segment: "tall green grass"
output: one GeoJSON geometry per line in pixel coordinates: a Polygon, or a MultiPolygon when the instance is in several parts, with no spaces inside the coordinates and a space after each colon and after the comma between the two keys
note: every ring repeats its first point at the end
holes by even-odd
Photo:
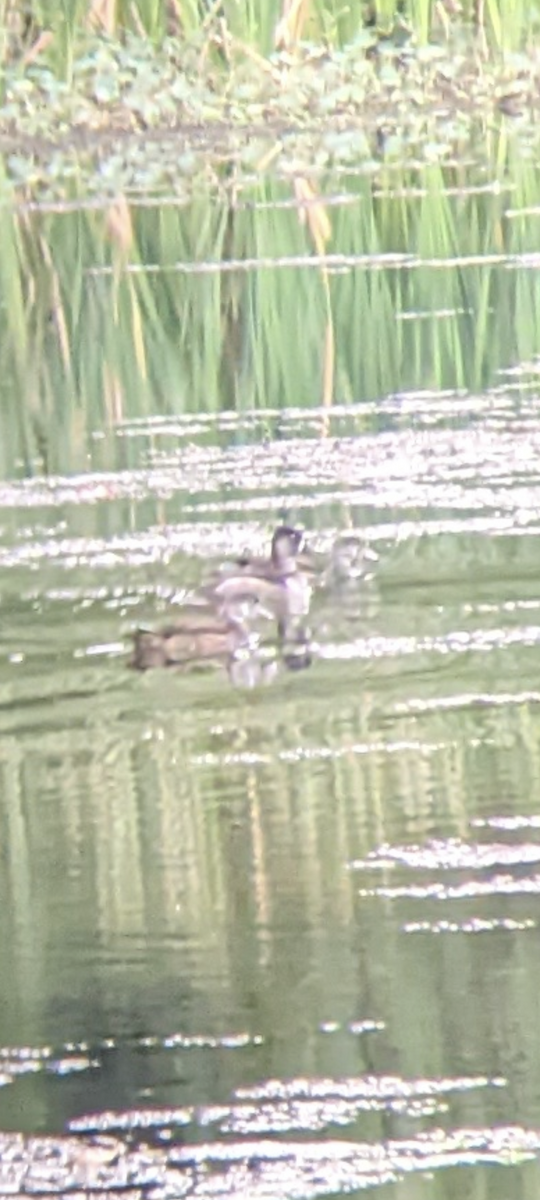
{"type": "Polygon", "coordinates": [[[106,214],[84,209],[71,214],[1,212],[0,279],[4,301],[0,314],[0,472],[61,469],[65,453],[78,465],[92,449],[91,431],[150,414],[320,406],[328,370],[327,339],[330,316],[335,344],[331,400],[356,403],[416,387],[481,390],[501,384],[500,372],[533,360],[539,349],[540,289],[538,274],[519,258],[538,249],[539,179],[535,165],[514,162],[507,153],[500,183],[486,189],[484,174],[466,184],[459,170],[432,166],[419,171],[392,170],[375,181],[351,174],[345,203],[326,206],[333,232],[322,260],[285,184],[267,183],[254,188],[249,201],[234,207],[201,198],[186,206],[131,207],[130,241],[112,240],[106,214]]]}

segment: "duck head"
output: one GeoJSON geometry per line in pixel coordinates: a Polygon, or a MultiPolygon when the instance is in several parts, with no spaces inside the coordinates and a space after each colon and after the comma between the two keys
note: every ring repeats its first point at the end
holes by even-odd
{"type": "Polygon", "coordinates": [[[271,545],[271,563],[276,570],[287,570],[296,569],[296,558],[303,548],[305,539],[303,530],[285,525],[281,525],[276,528],[273,535],[271,545]]]}
{"type": "Polygon", "coordinates": [[[266,557],[254,556],[246,552],[236,560],[236,566],[245,571],[271,577],[281,574],[288,574],[295,570],[297,565],[296,560],[304,545],[304,531],[284,524],[276,528],[272,537],[270,555],[266,557]]]}

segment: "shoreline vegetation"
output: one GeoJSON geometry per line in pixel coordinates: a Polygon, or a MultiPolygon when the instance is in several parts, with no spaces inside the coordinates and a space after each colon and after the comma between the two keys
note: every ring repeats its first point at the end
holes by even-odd
{"type": "Polygon", "coordinates": [[[228,19],[226,2],[212,5],[197,24],[180,0],[163,8],[169,15],[161,30],[150,18],[155,6],[131,6],[122,24],[122,4],[95,0],[89,6],[75,5],[69,28],[60,11],[50,27],[23,14],[14,3],[4,13],[19,33],[3,28],[4,66],[0,113],[0,151],[3,155],[3,199],[61,201],[82,193],[105,196],[174,194],[189,200],[198,186],[224,188],[228,195],[266,176],[288,178],[353,168],[370,176],[384,165],[475,163],[483,165],[498,161],[498,131],[517,139],[521,153],[532,159],[537,155],[540,126],[540,53],[534,39],[534,9],[506,2],[502,22],[502,0],[461,4],[411,2],[411,12],[401,13],[393,3],[362,10],[367,21],[339,21],[333,12],[303,0],[285,0],[281,11],[269,4],[265,31],[256,25],[247,0],[243,21],[228,19]],[[271,42],[268,53],[257,43],[271,42]]]}
{"type": "Polygon", "coordinates": [[[103,0],[28,8],[3,0],[3,70],[0,94],[0,286],[4,300],[0,330],[0,476],[111,466],[130,444],[113,438],[119,422],[167,414],[277,411],[365,403],[408,390],[479,391],[506,385],[506,372],[529,362],[535,387],[540,288],[537,284],[540,51],[535,41],[540,6],[507,0],[420,0],[345,8],[320,0],[218,0],[203,10],[192,0],[122,3],[103,0]],[[104,448],[93,436],[111,429],[104,448]]]}

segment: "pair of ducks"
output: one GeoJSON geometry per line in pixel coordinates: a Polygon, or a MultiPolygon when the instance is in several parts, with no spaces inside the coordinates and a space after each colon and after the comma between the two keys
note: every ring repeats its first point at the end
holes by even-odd
{"type": "MultiPolygon", "coordinates": [[[[184,666],[208,660],[225,660],[230,663],[241,653],[248,655],[256,648],[259,639],[254,628],[260,618],[273,617],[277,619],[279,635],[283,642],[287,637],[291,621],[296,622],[308,612],[312,588],[306,573],[300,567],[300,556],[305,538],[301,530],[282,525],[274,531],[269,557],[242,556],[233,566],[224,570],[200,591],[201,602],[185,607],[178,621],[155,632],[139,629],[134,633],[134,647],[130,665],[141,670],[157,667],[184,666]]],[[[288,662],[285,654],[286,665],[297,665],[296,660],[288,662]]]]}
{"type": "Polygon", "coordinates": [[[243,657],[248,659],[257,648],[259,640],[257,628],[261,620],[270,617],[277,620],[278,638],[282,662],[290,670],[310,666],[309,634],[303,621],[309,611],[314,578],[327,584],[337,584],[367,576],[377,555],[354,534],[342,535],[336,539],[329,558],[322,571],[318,570],[317,555],[305,550],[303,531],[287,525],[279,525],[273,533],[269,557],[244,555],[222,571],[199,592],[200,602],[185,606],[178,621],[155,632],[140,629],[135,632],[133,654],[129,665],[142,670],[157,667],[186,666],[210,660],[225,660],[229,666],[243,657]]]}

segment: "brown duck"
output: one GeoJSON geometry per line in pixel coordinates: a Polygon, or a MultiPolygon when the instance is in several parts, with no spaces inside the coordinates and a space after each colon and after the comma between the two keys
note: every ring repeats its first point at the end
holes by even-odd
{"type": "Polygon", "coordinates": [[[155,631],[141,629],[135,630],[133,651],[129,665],[140,670],[161,667],[187,667],[205,662],[231,659],[242,647],[248,650],[256,643],[256,637],[249,627],[248,622],[253,606],[246,600],[243,612],[229,610],[224,608],[219,613],[201,604],[185,608],[177,621],[155,631]]]}

